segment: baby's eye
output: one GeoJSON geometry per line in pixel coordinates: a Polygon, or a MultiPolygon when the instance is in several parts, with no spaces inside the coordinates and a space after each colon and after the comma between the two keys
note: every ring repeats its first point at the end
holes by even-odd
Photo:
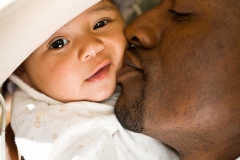
{"type": "Polygon", "coordinates": [[[68,44],[69,41],[65,39],[61,38],[60,38],[55,41],[50,45],[50,49],[57,49],[61,48],[67,44],[68,44]]]}
{"type": "Polygon", "coordinates": [[[94,30],[102,27],[106,25],[109,21],[107,20],[103,20],[98,22],[97,22],[95,26],[94,25],[94,30]]]}

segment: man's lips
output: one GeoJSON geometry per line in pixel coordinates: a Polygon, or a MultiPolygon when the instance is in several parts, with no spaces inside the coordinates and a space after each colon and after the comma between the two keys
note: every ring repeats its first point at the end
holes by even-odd
{"type": "Polygon", "coordinates": [[[88,82],[97,82],[103,79],[107,76],[109,71],[110,63],[109,61],[103,63],[99,66],[98,66],[90,77],[85,80],[88,82]]]}
{"type": "Polygon", "coordinates": [[[124,77],[128,76],[132,76],[131,75],[132,72],[136,72],[137,70],[137,69],[131,66],[127,65],[126,65],[122,68],[121,68],[117,74],[117,77],[118,81],[121,77],[126,76],[124,77]]]}
{"type": "Polygon", "coordinates": [[[135,54],[132,50],[127,50],[125,53],[125,54],[123,62],[123,68],[121,68],[117,75],[117,77],[118,79],[124,75],[126,76],[128,75],[130,76],[132,72],[142,72],[142,69],[140,60],[138,56],[136,56],[136,52],[135,54]]]}

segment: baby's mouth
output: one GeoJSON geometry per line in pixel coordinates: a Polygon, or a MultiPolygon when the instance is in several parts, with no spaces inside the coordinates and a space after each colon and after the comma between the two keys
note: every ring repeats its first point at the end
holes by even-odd
{"type": "Polygon", "coordinates": [[[101,68],[91,76],[87,79],[85,80],[88,82],[97,82],[103,79],[108,75],[110,64],[107,65],[101,68]]]}

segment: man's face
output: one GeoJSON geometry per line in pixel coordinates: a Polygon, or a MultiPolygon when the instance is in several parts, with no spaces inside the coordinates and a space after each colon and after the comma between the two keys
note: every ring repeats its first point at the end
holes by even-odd
{"type": "Polygon", "coordinates": [[[182,141],[183,137],[195,139],[195,142],[201,142],[202,139],[209,140],[213,139],[217,141],[220,135],[215,133],[224,133],[228,134],[226,130],[231,130],[233,124],[239,128],[240,106],[240,17],[240,2],[232,0],[208,0],[204,1],[200,0],[162,0],[159,5],[139,17],[127,27],[125,33],[127,38],[130,43],[136,45],[131,49],[127,50],[124,59],[124,66],[120,71],[118,75],[118,82],[122,87],[122,94],[119,99],[116,108],[116,113],[119,120],[123,126],[131,130],[149,135],[177,148],[176,141],[182,141]]]}

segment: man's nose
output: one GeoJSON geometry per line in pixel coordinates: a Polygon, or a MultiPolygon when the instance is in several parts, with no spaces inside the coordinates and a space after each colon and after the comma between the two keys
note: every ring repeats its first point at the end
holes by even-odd
{"type": "Polygon", "coordinates": [[[131,23],[126,27],[125,31],[125,35],[129,43],[133,44],[140,47],[146,48],[148,49],[153,48],[160,42],[161,36],[162,31],[160,22],[159,18],[161,17],[156,18],[156,8],[155,8],[138,17],[131,23]]]}
{"type": "Polygon", "coordinates": [[[84,61],[85,61],[93,57],[94,57],[100,52],[104,49],[104,43],[99,39],[93,36],[84,36],[86,37],[81,37],[81,39],[77,45],[79,46],[78,56],[79,60],[84,61]]]}

